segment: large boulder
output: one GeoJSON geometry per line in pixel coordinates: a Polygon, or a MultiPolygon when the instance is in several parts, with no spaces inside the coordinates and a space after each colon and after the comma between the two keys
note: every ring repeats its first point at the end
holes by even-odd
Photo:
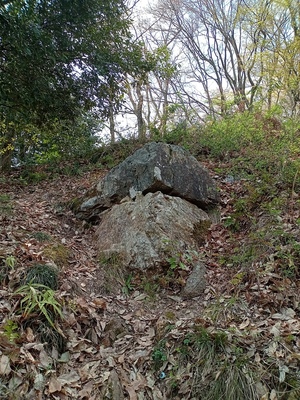
{"type": "Polygon", "coordinates": [[[175,196],[184,199],[202,209],[207,210],[213,208],[219,201],[219,194],[215,184],[208,172],[190,153],[179,146],[153,142],[147,144],[110,171],[105,177],[97,186],[97,195],[87,200],[82,204],[78,213],[78,217],[91,221],[95,221],[99,220],[99,214],[121,201],[124,197],[129,196],[133,199],[138,191],[144,194],[153,193],[159,191],[170,196],[175,196]]]}
{"type": "MultiPolygon", "coordinates": [[[[183,199],[156,192],[157,193],[137,194],[135,201],[130,200],[114,206],[110,210],[103,213],[100,223],[96,231],[96,246],[102,258],[109,258],[116,255],[121,258],[123,267],[143,271],[152,270],[167,265],[169,258],[188,252],[196,254],[199,246],[203,241],[211,222],[207,213],[196,206],[183,199]]],[[[205,286],[204,273],[205,268],[203,264],[197,263],[195,271],[190,280],[184,293],[187,297],[200,295],[205,286]]]]}

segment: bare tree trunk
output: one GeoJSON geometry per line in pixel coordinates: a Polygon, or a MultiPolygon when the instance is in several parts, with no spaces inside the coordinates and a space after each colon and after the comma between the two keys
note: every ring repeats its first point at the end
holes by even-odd
{"type": "Polygon", "coordinates": [[[0,171],[5,172],[10,171],[12,162],[13,149],[12,142],[13,137],[13,132],[6,132],[6,134],[4,134],[3,143],[0,142],[0,171]]]}
{"type": "Polygon", "coordinates": [[[5,153],[0,156],[0,170],[3,172],[7,172],[11,170],[12,154],[12,150],[6,150],[5,153]]]}
{"type": "Polygon", "coordinates": [[[146,127],[145,122],[143,116],[143,102],[144,100],[142,92],[142,85],[140,81],[139,80],[136,84],[137,102],[136,114],[137,118],[138,132],[138,137],[140,140],[144,140],[146,136],[146,127]]]}
{"type": "Polygon", "coordinates": [[[110,139],[111,143],[114,144],[115,142],[115,125],[114,112],[112,107],[110,107],[109,114],[109,121],[110,139]]]}

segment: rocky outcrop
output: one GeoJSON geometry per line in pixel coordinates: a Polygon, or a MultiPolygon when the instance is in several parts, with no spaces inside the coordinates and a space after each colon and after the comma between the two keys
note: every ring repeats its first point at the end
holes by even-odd
{"type": "Polygon", "coordinates": [[[97,186],[97,195],[83,202],[78,213],[78,217],[94,222],[100,219],[100,214],[114,205],[120,202],[124,197],[128,196],[133,200],[138,192],[142,192],[144,195],[150,192],[154,193],[159,191],[168,195],[182,198],[204,210],[208,210],[216,206],[219,201],[219,193],[213,180],[206,169],[188,152],[179,146],[153,142],[147,144],[110,171],[105,177],[97,186]]]}
{"type": "MultiPolygon", "coordinates": [[[[149,193],[144,196],[139,193],[134,201],[130,200],[115,206],[110,210],[103,213],[101,221],[96,232],[96,246],[100,255],[108,258],[114,254],[122,256],[122,264],[130,269],[143,271],[160,267],[168,264],[168,259],[174,255],[184,253],[187,249],[197,251],[199,243],[203,240],[211,222],[206,212],[183,199],[166,195],[160,192],[149,193]]],[[[204,276],[205,267],[200,263],[196,273],[201,279],[195,285],[195,280],[189,283],[185,294],[196,293],[200,294],[205,285],[204,276]]]]}
{"type": "Polygon", "coordinates": [[[162,273],[167,270],[167,275],[175,269],[184,269],[177,272],[184,285],[180,293],[185,297],[193,297],[201,295],[205,287],[205,266],[198,251],[204,240],[211,222],[211,216],[219,201],[219,195],[215,184],[208,172],[197,160],[181,147],[162,143],[149,143],[110,171],[97,186],[96,196],[85,200],[80,208],[79,217],[99,224],[95,234],[95,244],[103,263],[103,268],[107,269],[110,285],[117,277],[118,269],[135,270],[137,274],[162,273]]]}

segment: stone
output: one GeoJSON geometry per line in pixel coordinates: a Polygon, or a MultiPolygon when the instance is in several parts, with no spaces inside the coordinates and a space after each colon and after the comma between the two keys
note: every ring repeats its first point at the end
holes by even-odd
{"type": "MultiPolygon", "coordinates": [[[[113,255],[119,256],[125,268],[142,271],[153,270],[166,265],[171,252],[175,254],[183,253],[188,249],[196,252],[203,240],[211,223],[210,219],[207,213],[196,206],[181,198],[167,195],[160,192],[152,193],[148,192],[145,196],[139,193],[134,200],[130,200],[114,206],[102,214],[101,221],[95,233],[95,244],[100,256],[107,258],[113,255]]],[[[198,276],[201,281],[196,284],[190,281],[184,295],[191,296],[200,295],[206,285],[204,277],[205,267],[199,263],[193,276],[198,276]]]]}
{"type": "Polygon", "coordinates": [[[142,147],[120,164],[114,168],[97,184],[97,195],[83,202],[77,215],[78,217],[92,222],[96,222],[100,219],[99,215],[104,211],[119,203],[124,197],[128,196],[133,200],[139,191],[144,195],[148,193],[154,193],[159,191],[170,196],[175,196],[186,200],[200,208],[206,210],[212,209],[219,203],[219,194],[214,181],[210,176],[208,172],[190,153],[179,146],[162,143],[151,142],[142,147]]]}
{"type": "Polygon", "coordinates": [[[206,268],[204,263],[200,262],[199,262],[194,266],[193,270],[189,276],[186,281],[186,283],[181,293],[182,297],[187,298],[191,298],[196,297],[203,293],[204,290],[206,286],[205,276],[205,272],[206,268]]]}
{"type": "Polygon", "coordinates": [[[111,369],[109,373],[109,375],[108,379],[104,383],[101,390],[101,398],[106,399],[112,399],[123,400],[124,398],[123,387],[118,374],[116,370],[115,369],[111,369]]]}

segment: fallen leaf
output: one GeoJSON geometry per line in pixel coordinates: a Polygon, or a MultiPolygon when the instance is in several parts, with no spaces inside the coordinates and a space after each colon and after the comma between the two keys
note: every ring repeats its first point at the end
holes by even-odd
{"type": "Polygon", "coordinates": [[[10,362],[10,360],[8,356],[4,355],[2,355],[0,359],[0,375],[9,375],[11,371],[10,362]]]}
{"type": "Polygon", "coordinates": [[[43,389],[45,385],[45,379],[43,375],[43,374],[38,373],[40,374],[36,374],[35,378],[34,379],[34,388],[39,391],[43,390],[43,389]]]}
{"type": "Polygon", "coordinates": [[[51,376],[48,386],[48,390],[50,394],[54,393],[55,392],[60,392],[62,387],[62,385],[60,381],[55,376],[51,376]]]}
{"type": "Polygon", "coordinates": [[[250,322],[250,319],[248,318],[246,319],[239,325],[239,329],[243,330],[244,329],[248,326],[249,326],[250,322]]]}
{"type": "Polygon", "coordinates": [[[80,376],[78,375],[76,371],[72,371],[66,374],[60,375],[58,378],[59,382],[63,385],[69,385],[77,382],[80,380],[80,376]]]}
{"type": "Polygon", "coordinates": [[[89,381],[83,386],[82,390],[80,390],[78,394],[79,394],[80,398],[86,398],[84,397],[90,398],[92,390],[93,390],[94,383],[91,379],[90,381],[89,381]]]}
{"type": "Polygon", "coordinates": [[[277,394],[275,390],[273,388],[270,394],[270,400],[278,400],[277,394]]]}
{"type": "Polygon", "coordinates": [[[283,365],[281,366],[279,366],[279,382],[282,383],[285,381],[286,372],[287,373],[289,372],[289,368],[287,366],[283,365]]]}

